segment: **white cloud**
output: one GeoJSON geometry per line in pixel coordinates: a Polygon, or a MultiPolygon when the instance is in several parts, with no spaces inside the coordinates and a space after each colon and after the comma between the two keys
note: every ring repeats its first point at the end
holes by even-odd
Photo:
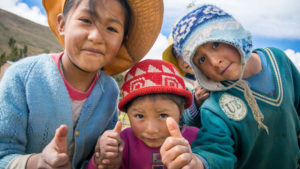
{"type": "Polygon", "coordinates": [[[143,59],[143,60],[146,59],[162,59],[162,54],[163,52],[168,46],[169,45],[167,37],[161,34],[160,33],[156,41],[151,49],[143,59]]]}
{"type": "MultiPolygon", "coordinates": [[[[194,0],[197,4],[202,3],[206,3],[215,4],[234,16],[237,20],[241,22],[248,31],[257,36],[270,37],[281,38],[285,38],[300,39],[300,17],[299,13],[300,5],[299,0],[242,0],[244,1],[238,0],[194,0]]],[[[187,6],[192,0],[164,0],[165,8],[165,12],[164,21],[171,22],[172,25],[176,20],[176,18],[181,16],[187,8],[187,6]]]]}
{"type": "Polygon", "coordinates": [[[20,16],[32,21],[46,26],[48,25],[46,16],[42,14],[40,9],[38,7],[34,6],[30,8],[27,4],[24,3],[19,0],[1,0],[0,3],[0,8],[13,13],[20,16]]]}
{"type": "MultiPolygon", "coordinates": [[[[300,17],[299,13],[300,5],[299,0],[242,0],[193,0],[163,0],[165,9],[164,20],[164,26],[171,30],[171,26],[175,22],[177,18],[181,16],[187,8],[187,5],[193,1],[197,4],[202,3],[208,3],[215,4],[231,14],[238,20],[253,34],[257,36],[280,38],[300,39],[300,17]]],[[[20,0],[0,0],[0,8],[4,9],[11,12],[43,25],[47,25],[47,17],[41,13],[39,7],[33,7],[31,8],[20,0]]]]}
{"type": "Polygon", "coordinates": [[[292,61],[296,66],[300,72],[300,54],[299,52],[295,52],[295,51],[291,49],[287,49],[286,51],[285,49],[285,52],[292,61]]]}

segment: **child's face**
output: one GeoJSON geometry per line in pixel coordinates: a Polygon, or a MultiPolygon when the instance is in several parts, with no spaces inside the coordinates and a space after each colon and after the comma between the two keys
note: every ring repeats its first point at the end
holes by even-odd
{"type": "Polygon", "coordinates": [[[92,17],[89,12],[89,0],[82,0],[79,5],[70,11],[67,16],[63,17],[63,16],[58,17],[59,23],[59,31],[61,35],[64,35],[65,39],[65,55],[68,55],[73,62],[82,69],[89,72],[95,72],[109,63],[114,59],[122,43],[124,34],[125,16],[125,11],[121,4],[116,0],[103,0],[97,3],[95,8],[97,15],[96,17],[92,17]]]}
{"type": "Polygon", "coordinates": [[[194,73],[192,69],[189,65],[189,64],[184,61],[183,59],[178,56],[176,57],[177,61],[177,62],[179,66],[184,72],[194,75],[194,73]]]}
{"type": "Polygon", "coordinates": [[[166,117],[173,117],[178,123],[180,116],[180,111],[177,105],[172,101],[168,99],[164,99],[160,97],[153,98],[145,97],[146,98],[134,100],[127,111],[131,126],[132,129],[136,137],[143,141],[148,147],[160,147],[168,136],[170,135],[166,125],[166,117]]]}
{"type": "Polygon", "coordinates": [[[242,71],[241,58],[239,53],[236,48],[230,45],[224,43],[214,42],[209,42],[205,44],[198,47],[193,59],[194,64],[199,68],[201,72],[203,72],[206,76],[212,80],[220,82],[220,81],[229,80],[238,80],[242,71]]]}

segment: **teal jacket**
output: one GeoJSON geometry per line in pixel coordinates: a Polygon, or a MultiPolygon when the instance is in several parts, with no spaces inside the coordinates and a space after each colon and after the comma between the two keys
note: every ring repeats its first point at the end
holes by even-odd
{"type": "Polygon", "coordinates": [[[74,168],[84,168],[93,153],[97,139],[105,130],[113,128],[118,118],[117,104],[119,92],[118,86],[112,77],[102,72],[91,93],[87,99],[83,107],[75,129],[73,131],[73,126],[71,102],[65,85],[56,65],[51,57],[46,54],[30,57],[18,61],[8,68],[0,83],[0,168],[3,169],[15,156],[42,152],[43,148],[51,141],[54,136],[56,129],[62,124],[68,125],[68,134],[67,139],[69,144],[73,135],[75,139],[75,146],[72,164],[74,168]],[[80,135],[76,136],[74,131],[79,131],[80,135]]]}
{"type": "Polygon", "coordinates": [[[264,53],[267,58],[268,64],[272,65],[272,72],[275,83],[275,96],[271,96],[264,94],[252,89],[258,105],[264,116],[263,123],[269,128],[269,134],[262,128],[258,128],[258,124],[254,119],[250,108],[247,104],[243,94],[244,89],[239,85],[227,91],[219,92],[212,92],[210,97],[205,101],[200,110],[202,128],[199,130],[197,139],[192,145],[192,151],[206,160],[210,169],[296,169],[300,154],[299,145],[300,123],[299,119],[300,109],[300,76],[299,72],[295,66],[281,50],[273,48],[266,48],[264,49],[257,49],[264,53]]]}

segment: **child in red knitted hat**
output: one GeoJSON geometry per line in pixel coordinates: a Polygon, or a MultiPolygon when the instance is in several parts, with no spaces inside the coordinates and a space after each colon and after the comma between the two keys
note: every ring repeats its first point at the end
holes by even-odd
{"type": "Polygon", "coordinates": [[[179,131],[177,125],[184,109],[189,107],[192,103],[192,95],[189,91],[185,89],[185,85],[181,75],[175,66],[167,62],[160,60],[152,60],[148,59],[137,64],[125,75],[124,83],[121,89],[123,97],[118,106],[119,109],[127,113],[129,118],[131,127],[120,132],[122,127],[120,122],[117,123],[115,129],[106,131],[99,139],[97,144],[101,151],[96,153],[89,163],[88,168],[95,168],[95,162],[100,166],[105,167],[109,166],[113,168],[141,168],[145,169],[160,168],[167,168],[161,163],[160,148],[163,143],[170,135],[180,137],[184,137],[185,144],[189,144],[195,139],[199,128],[191,127],[182,127],[181,132],[177,132],[173,132],[174,128],[179,131]]]}

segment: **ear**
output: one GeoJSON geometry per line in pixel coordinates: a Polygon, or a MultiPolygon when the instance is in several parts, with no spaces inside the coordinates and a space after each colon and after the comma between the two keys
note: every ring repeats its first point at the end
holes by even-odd
{"type": "Polygon", "coordinates": [[[58,32],[60,36],[64,35],[65,25],[65,19],[62,13],[58,14],[57,17],[58,25],[57,26],[58,32]]]}

